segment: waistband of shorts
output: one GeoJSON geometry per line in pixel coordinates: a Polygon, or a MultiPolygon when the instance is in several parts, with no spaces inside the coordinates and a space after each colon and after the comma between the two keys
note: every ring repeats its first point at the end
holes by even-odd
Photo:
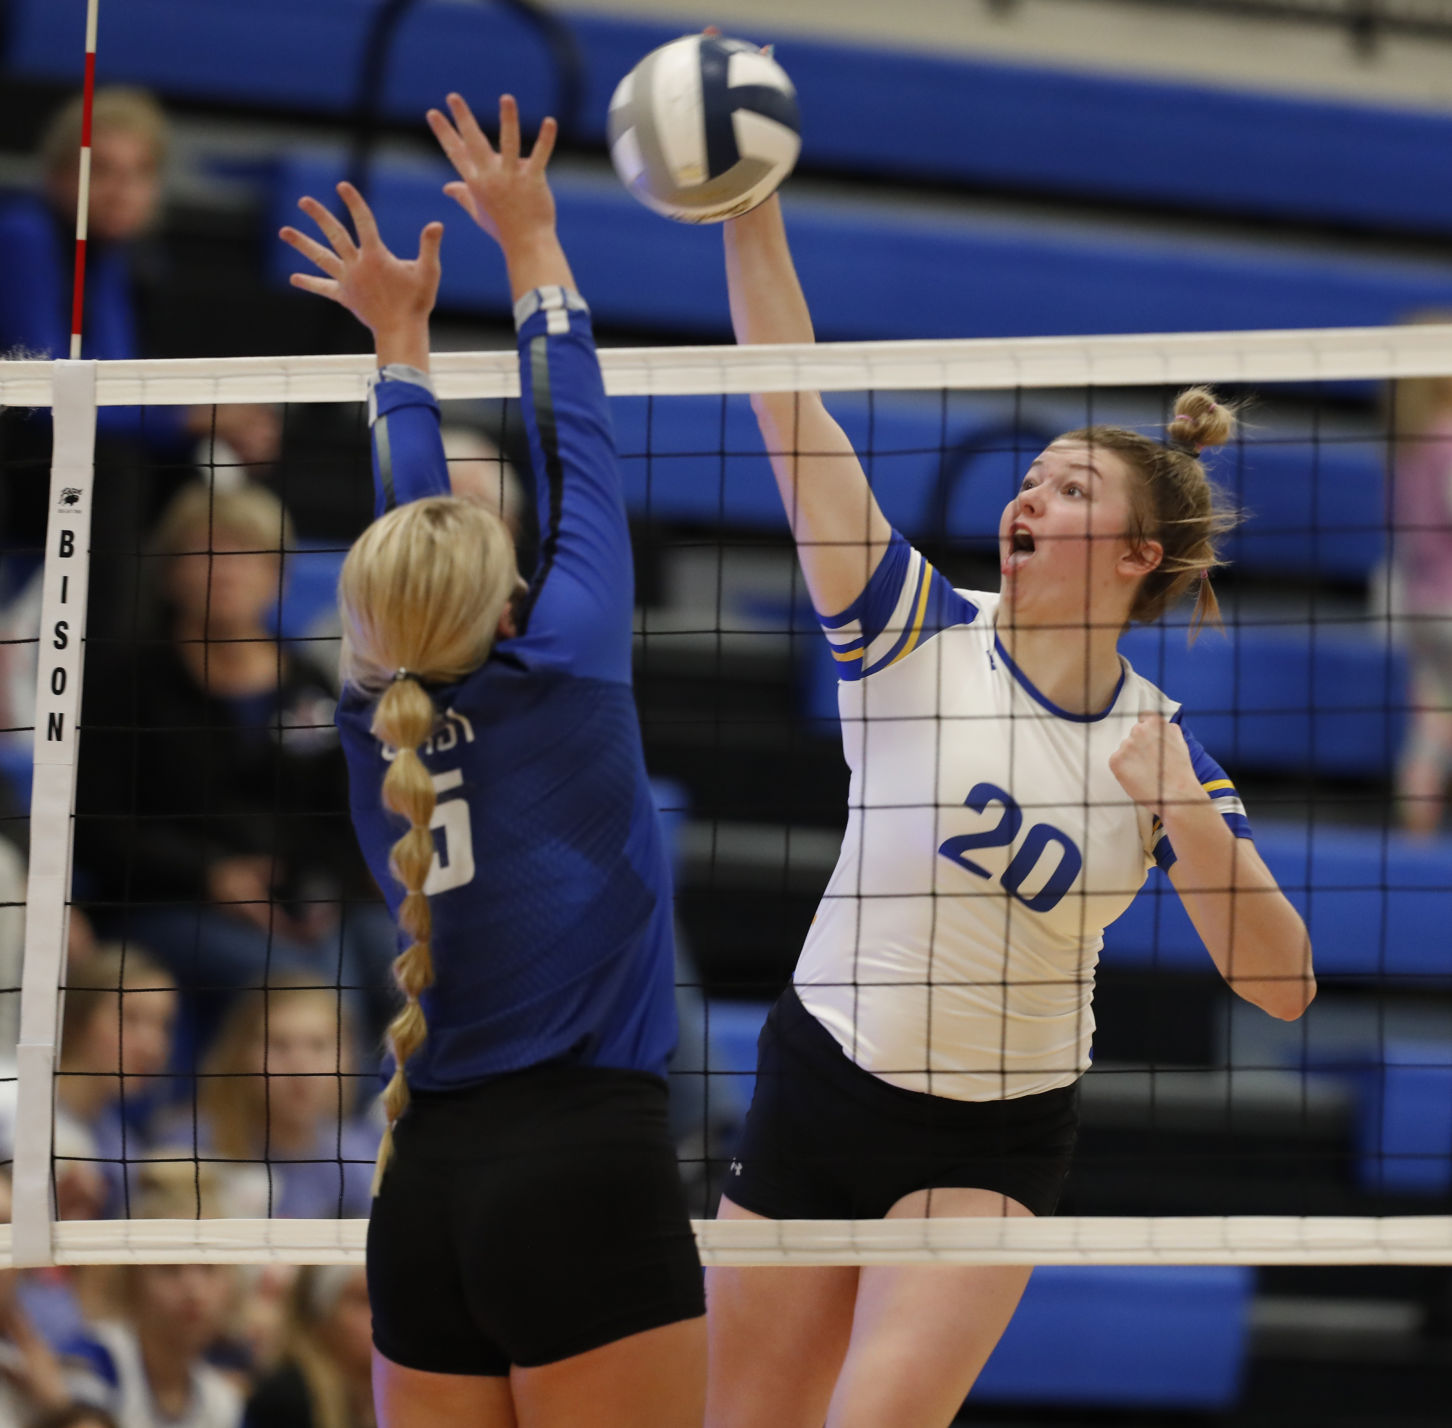
{"type": "Polygon", "coordinates": [[[935,1122],[960,1121],[968,1125],[980,1123],[986,1118],[1011,1114],[1017,1121],[1042,1116],[1076,1115],[1081,1081],[1021,1097],[969,1100],[933,1094],[897,1086],[857,1064],[827,1028],[804,1005],[794,985],[789,983],[772,1010],[789,1053],[806,1058],[813,1066],[835,1080],[876,1098],[877,1104],[894,1107],[898,1113],[935,1122]]]}
{"type": "Polygon", "coordinates": [[[668,1082],[654,1073],[634,1068],[605,1067],[561,1062],[548,1062],[491,1076],[481,1081],[450,1089],[410,1089],[410,1103],[439,1108],[463,1107],[507,1101],[516,1098],[532,1098],[553,1091],[631,1089],[668,1095],[668,1082]]]}

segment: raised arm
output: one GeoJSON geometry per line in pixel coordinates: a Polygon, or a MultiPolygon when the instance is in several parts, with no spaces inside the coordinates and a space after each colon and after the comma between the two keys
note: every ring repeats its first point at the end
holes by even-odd
{"type": "Polygon", "coordinates": [[[462,97],[449,95],[450,116],[430,110],[428,122],[460,177],[444,189],[499,244],[507,265],[518,331],[522,408],[530,444],[540,528],[540,557],[518,614],[519,634],[510,647],[525,660],[581,675],[624,682],[630,681],[634,594],[629,531],[605,392],[593,341],[588,308],[578,293],[555,227],[555,207],[545,172],[557,132],[553,119],[545,119],[529,158],[522,157],[517,107],[510,95],[500,98],[499,149],[490,144],[462,97]]]}
{"type": "MultiPolygon", "coordinates": [[[[861,595],[893,536],[849,441],[816,392],[757,394],[751,399],[796,544],[808,591],[819,614],[830,617],[846,610],[861,595]]],[[[809,343],[815,340],[811,319],[791,257],[777,196],[725,225],[725,253],[731,313],[737,342],[744,344],[809,343]]]]}
{"type": "Polygon", "coordinates": [[[382,243],[372,211],[352,184],[341,183],[336,190],[352,218],[357,239],[326,207],[311,197],[300,198],[299,207],[315,222],[327,241],[326,245],[288,226],[279,235],[324,274],[297,273],[290,278],[293,285],[340,303],[372,332],[379,372],[369,392],[375,487],[375,517],[399,503],[449,492],[450,486],[439,427],[439,411],[429,379],[429,321],[440,277],[439,249],[444,226],[433,222],[422,231],[417,259],[399,259],[382,243]]]}

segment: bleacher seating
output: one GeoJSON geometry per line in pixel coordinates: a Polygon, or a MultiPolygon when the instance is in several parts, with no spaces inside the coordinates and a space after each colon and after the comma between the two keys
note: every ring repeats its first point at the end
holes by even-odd
{"type": "MultiPolygon", "coordinates": [[[[1057,69],[774,33],[780,55],[801,94],[805,165],[817,169],[1244,215],[1430,234],[1452,233],[1452,191],[1429,180],[1452,141],[1452,119],[1432,112],[1057,69]]],[[[176,99],[341,116],[352,110],[366,23],[378,6],[361,0],[213,0],[127,0],[103,8],[100,37],[104,79],[147,84],[176,99]]],[[[450,86],[478,99],[507,86],[519,97],[527,124],[556,104],[557,81],[539,35],[505,5],[420,3],[400,29],[379,103],[386,117],[410,124],[450,86]]],[[[620,77],[646,52],[680,33],[686,25],[568,12],[583,63],[582,141],[601,143],[608,99],[620,77]]],[[[5,62],[15,74],[66,82],[79,79],[85,9],[44,0],[11,0],[11,41],[5,62]]]]}
{"type": "MultiPolygon", "coordinates": [[[[813,198],[799,193],[790,198],[790,221],[797,263],[821,339],[934,338],[1354,326],[1392,323],[1421,308],[1452,307],[1452,271],[1426,263],[1366,258],[1353,262],[1316,253],[1238,243],[1170,239],[1122,230],[1084,230],[1045,221],[1030,223],[939,210],[912,203],[813,198]]],[[[730,329],[718,233],[663,221],[643,208],[610,176],[561,169],[555,180],[562,238],[598,319],[627,327],[726,336],[730,329]]],[[[454,205],[438,191],[449,176],[439,164],[395,160],[375,164],[369,187],[386,241],[407,249],[428,220],[446,219],[440,302],[449,308],[498,315],[506,311],[508,293],[498,252],[464,220],[449,224],[454,205]]],[[[295,220],[298,195],[330,196],[347,169],[343,152],[307,151],[282,156],[271,171],[272,227],[295,220]]],[[[270,252],[278,280],[303,266],[292,250],[275,243],[270,252]]]]}
{"type": "Polygon", "coordinates": [[[1248,1352],[1254,1272],[1242,1267],[1048,1267],[1035,1270],[1020,1306],[974,1389],[974,1401],[1047,1405],[1070,1404],[1087,1408],[1173,1409],[1207,1413],[1225,1410],[1237,1402],[1248,1352]]]}

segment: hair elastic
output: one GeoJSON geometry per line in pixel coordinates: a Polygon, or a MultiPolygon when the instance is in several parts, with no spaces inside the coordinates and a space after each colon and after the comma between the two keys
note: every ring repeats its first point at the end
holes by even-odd
{"type": "Polygon", "coordinates": [[[406,679],[415,677],[413,673],[405,668],[399,667],[391,676],[392,682],[397,682],[406,679]]]}

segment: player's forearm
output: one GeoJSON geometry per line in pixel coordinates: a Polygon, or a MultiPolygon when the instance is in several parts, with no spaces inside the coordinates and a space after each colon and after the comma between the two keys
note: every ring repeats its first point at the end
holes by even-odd
{"type": "Polygon", "coordinates": [[[539,287],[556,286],[575,289],[575,281],[568,261],[553,225],[533,227],[519,231],[501,232],[500,243],[506,260],[513,302],[539,287]]]}
{"type": "Polygon", "coordinates": [[[736,339],[741,344],[812,343],[815,339],[810,313],[791,257],[778,197],[773,196],[757,208],[725,224],[725,250],[730,308],[736,339]]]}
{"type": "Polygon", "coordinates": [[[1279,888],[1250,841],[1235,837],[1208,797],[1203,803],[1164,810],[1165,828],[1177,855],[1170,877],[1199,935],[1226,982],[1240,996],[1282,1020],[1299,1018],[1316,993],[1309,936],[1304,922],[1279,888]]]}

